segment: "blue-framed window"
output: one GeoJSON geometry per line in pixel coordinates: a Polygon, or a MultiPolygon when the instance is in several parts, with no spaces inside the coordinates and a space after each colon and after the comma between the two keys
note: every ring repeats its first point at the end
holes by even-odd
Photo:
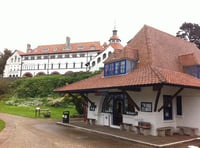
{"type": "Polygon", "coordinates": [[[188,74],[189,74],[197,78],[200,78],[200,65],[193,65],[195,66],[190,66],[184,67],[184,71],[188,74]]]}
{"type": "Polygon", "coordinates": [[[126,72],[126,60],[121,60],[123,61],[119,61],[110,63],[104,65],[104,76],[109,76],[116,75],[125,74],[126,72]]]}

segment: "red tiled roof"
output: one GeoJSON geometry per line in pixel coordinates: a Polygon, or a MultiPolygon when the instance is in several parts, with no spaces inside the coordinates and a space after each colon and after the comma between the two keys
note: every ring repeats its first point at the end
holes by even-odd
{"type": "Polygon", "coordinates": [[[66,53],[77,52],[94,51],[98,51],[103,50],[102,46],[101,46],[99,41],[94,41],[96,42],[88,42],[72,43],[70,44],[71,48],[69,49],[64,49],[66,44],[62,44],[46,45],[41,45],[27,53],[23,54],[26,55],[35,55],[40,54],[57,53],[66,53]],[[44,51],[44,49],[48,49],[48,51],[44,51]]]}
{"type": "MultiPolygon", "coordinates": [[[[145,25],[138,33],[135,37],[128,42],[128,45],[120,52],[124,52],[131,57],[137,55],[138,61],[135,69],[127,74],[117,76],[103,77],[103,74],[92,77],[73,84],[56,89],[55,91],[70,92],[74,92],[92,90],[123,87],[136,86],[150,85],[159,84],[165,84],[181,86],[190,87],[200,88],[200,80],[188,74],[183,73],[183,68],[179,60],[180,55],[186,55],[192,53],[196,56],[195,63],[200,63],[200,51],[194,44],[161,31],[151,27],[145,25]],[[137,54],[129,54],[132,52],[137,49],[137,54]],[[126,53],[129,51],[130,53],[126,53]]],[[[123,57],[121,53],[121,56],[119,50],[116,57],[117,58],[123,57]]]]}
{"type": "Polygon", "coordinates": [[[117,42],[118,43],[110,43],[110,46],[115,49],[123,49],[123,45],[122,47],[121,43],[117,42]]]}
{"type": "Polygon", "coordinates": [[[197,62],[200,63],[200,50],[196,47],[194,43],[189,42],[174,36],[146,25],[138,32],[138,33],[134,38],[129,41],[128,46],[132,47],[134,49],[138,49],[139,55],[138,53],[139,57],[140,64],[137,64],[138,68],[147,66],[148,65],[152,65],[154,66],[172,70],[175,71],[183,72],[182,66],[178,61],[178,57],[181,55],[185,55],[190,53],[194,53],[195,57],[199,57],[197,62]]]}
{"type": "Polygon", "coordinates": [[[136,69],[134,71],[124,75],[115,76],[107,77],[103,77],[103,73],[99,75],[80,81],[66,86],[55,89],[54,91],[59,92],[63,92],[61,91],[68,92],[75,92],[92,90],[101,89],[116,88],[134,86],[140,86],[156,84],[164,84],[177,85],[195,87],[200,87],[200,80],[192,76],[182,73],[156,67],[154,67],[148,66],[148,67],[136,69]]]}
{"type": "Polygon", "coordinates": [[[115,50],[114,53],[107,58],[104,63],[108,63],[121,60],[123,59],[127,59],[137,61],[138,59],[138,50],[134,49],[130,48],[132,47],[127,46],[125,47],[123,48],[125,49],[119,50],[115,50]]]}
{"type": "Polygon", "coordinates": [[[200,63],[197,62],[199,62],[198,59],[194,54],[195,53],[189,53],[191,54],[181,55],[179,57],[179,61],[181,65],[185,66],[200,65],[200,63]]]}

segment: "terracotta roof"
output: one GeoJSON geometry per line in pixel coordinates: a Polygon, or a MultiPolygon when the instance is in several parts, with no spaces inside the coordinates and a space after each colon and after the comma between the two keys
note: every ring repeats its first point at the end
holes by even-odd
{"type": "Polygon", "coordinates": [[[189,53],[191,54],[181,55],[179,57],[179,61],[181,65],[185,66],[200,65],[200,63],[197,62],[199,62],[198,59],[194,54],[195,53],[189,53]]]}
{"type": "Polygon", "coordinates": [[[196,47],[194,43],[189,42],[174,36],[146,25],[137,33],[135,37],[128,42],[128,46],[132,47],[134,49],[138,49],[139,60],[140,64],[137,64],[138,68],[143,67],[150,65],[167,69],[170,69],[176,71],[183,72],[182,66],[178,61],[178,57],[181,55],[185,55],[193,52],[196,57],[199,57],[197,62],[200,63],[200,50],[196,47]]]}
{"type": "Polygon", "coordinates": [[[124,48],[121,43],[117,42],[118,43],[110,43],[108,46],[110,45],[112,48],[117,49],[123,49],[124,48]]]}
{"type": "Polygon", "coordinates": [[[129,73],[125,75],[114,76],[108,77],[103,77],[103,73],[99,75],[80,81],[66,86],[55,89],[54,91],[59,92],[63,92],[61,91],[68,92],[75,92],[86,91],[90,91],[98,89],[118,88],[122,87],[139,86],[151,85],[156,84],[163,84],[174,85],[192,87],[200,87],[200,80],[192,76],[179,72],[172,71],[167,69],[164,69],[156,67],[147,66],[147,67],[134,70],[134,71],[129,73]]]}
{"type": "Polygon", "coordinates": [[[129,56],[123,56],[135,59],[134,56],[137,55],[138,63],[135,69],[127,74],[117,76],[103,77],[103,74],[92,77],[73,84],[56,89],[55,91],[73,92],[94,90],[99,89],[114,88],[134,86],[139,86],[159,84],[173,85],[180,86],[200,88],[200,80],[190,75],[183,72],[183,65],[179,62],[180,55],[186,55],[192,53],[196,56],[195,62],[200,64],[200,51],[194,44],[166,33],[158,30],[149,26],[145,25],[136,35],[134,38],[129,41],[127,45],[124,49],[120,51],[118,50],[115,58],[121,58],[123,54],[120,55],[119,52],[125,53],[129,56]],[[137,54],[129,54],[134,52],[132,51],[137,51],[137,54]]]}
{"type": "Polygon", "coordinates": [[[123,59],[127,59],[137,61],[138,59],[138,50],[136,49],[132,49],[131,47],[127,46],[123,49],[119,50],[115,50],[112,55],[111,55],[106,59],[104,63],[108,63],[121,60],[123,59]]]}
{"type": "Polygon", "coordinates": [[[96,42],[88,42],[72,43],[70,44],[71,48],[69,49],[65,49],[66,44],[62,44],[46,45],[41,45],[27,53],[23,54],[26,55],[35,55],[40,54],[57,53],[68,53],[77,52],[94,51],[98,51],[103,50],[102,46],[101,46],[99,41],[94,41],[96,42]]]}

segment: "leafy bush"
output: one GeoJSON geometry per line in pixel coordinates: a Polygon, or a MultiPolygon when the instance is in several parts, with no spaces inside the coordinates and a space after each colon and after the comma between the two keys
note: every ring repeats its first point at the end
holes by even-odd
{"type": "Polygon", "coordinates": [[[5,122],[2,120],[0,120],[0,131],[4,129],[5,127],[5,122]]]}
{"type": "Polygon", "coordinates": [[[12,90],[13,95],[20,98],[24,98],[31,97],[29,98],[42,97],[46,97],[50,96],[54,97],[55,95],[57,98],[58,94],[57,94],[52,91],[56,88],[66,85],[66,83],[68,84],[84,79],[96,74],[97,73],[85,72],[77,72],[75,73],[71,73],[67,75],[57,75],[41,76],[30,78],[25,78],[16,80],[10,84],[10,87],[12,90]]]}

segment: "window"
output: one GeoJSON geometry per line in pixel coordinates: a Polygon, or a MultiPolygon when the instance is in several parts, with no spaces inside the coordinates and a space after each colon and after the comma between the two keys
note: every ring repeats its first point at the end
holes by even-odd
{"type": "Polygon", "coordinates": [[[44,59],[48,59],[48,55],[44,55],[43,59],[44,57],[44,59]]]}
{"type": "Polygon", "coordinates": [[[41,56],[37,56],[37,59],[41,59],[41,56]]]}
{"type": "Polygon", "coordinates": [[[80,57],[85,57],[85,54],[82,53],[81,55],[80,53],[80,57]]]}
{"type": "Polygon", "coordinates": [[[118,100],[119,101],[122,103],[121,109],[123,110],[121,112],[124,114],[133,115],[137,115],[137,112],[135,110],[136,106],[133,100],[125,94],[121,93],[110,93],[106,95],[103,102],[102,107],[102,112],[111,113],[117,108],[116,104],[118,100]]]}
{"type": "Polygon", "coordinates": [[[58,69],[60,69],[61,64],[59,62],[58,65],[58,69]]]}
{"type": "Polygon", "coordinates": [[[66,53],[65,58],[69,58],[70,57],[68,53],[67,55],[66,53]]]}
{"type": "Polygon", "coordinates": [[[106,57],[106,53],[103,54],[103,59],[107,58],[106,57]]]}
{"type": "Polygon", "coordinates": [[[40,64],[39,65],[38,63],[37,68],[39,71],[40,64]]]}
{"type": "Polygon", "coordinates": [[[176,99],[176,105],[177,115],[182,116],[182,97],[181,96],[177,96],[176,99]]]}
{"type": "Polygon", "coordinates": [[[76,65],[74,61],[73,66],[73,68],[75,68],[75,64],[76,65]]]}
{"type": "Polygon", "coordinates": [[[110,76],[114,75],[125,74],[126,72],[126,60],[122,60],[122,61],[115,62],[106,64],[104,66],[104,76],[110,76]]]}
{"type": "Polygon", "coordinates": [[[114,64],[116,63],[110,63],[109,66],[109,75],[114,75],[114,64]]]}
{"type": "Polygon", "coordinates": [[[95,66],[95,61],[92,62],[92,67],[95,66]]]}
{"type": "Polygon", "coordinates": [[[60,54],[59,53],[58,58],[62,58],[62,54],[60,54]]]}
{"type": "Polygon", "coordinates": [[[51,59],[55,59],[55,55],[51,55],[50,58],[51,59]]]}
{"type": "Polygon", "coordinates": [[[125,73],[125,68],[126,66],[125,61],[121,61],[120,66],[120,73],[125,73]]]}
{"type": "Polygon", "coordinates": [[[68,67],[68,63],[66,63],[66,70],[68,67]]]}
{"type": "Polygon", "coordinates": [[[25,55],[24,60],[28,60],[29,58],[30,57],[26,56],[25,55]]]}
{"type": "Polygon", "coordinates": [[[117,74],[115,75],[120,74],[120,62],[116,62],[115,65],[115,74],[117,74]]]}
{"type": "Polygon", "coordinates": [[[173,110],[171,109],[173,109],[171,96],[167,95],[164,95],[163,98],[163,105],[164,103],[163,114],[164,120],[173,120],[173,110]]]}
{"type": "Polygon", "coordinates": [[[152,112],[152,102],[141,102],[141,111],[144,112],[152,112]]]}
{"type": "Polygon", "coordinates": [[[75,58],[77,57],[77,54],[72,54],[72,57],[75,58]]]}
{"type": "Polygon", "coordinates": [[[76,48],[79,50],[83,50],[84,48],[84,46],[81,46],[81,45],[76,48]]]}
{"type": "Polygon", "coordinates": [[[97,48],[94,46],[90,46],[90,50],[95,50],[97,48]]]}
{"type": "Polygon", "coordinates": [[[81,62],[81,68],[83,68],[83,62],[81,62]]]}
{"type": "Polygon", "coordinates": [[[47,48],[42,49],[43,52],[48,52],[49,49],[47,48]]]}
{"type": "Polygon", "coordinates": [[[97,63],[100,63],[101,59],[100,56],[97,60],[97,63]]]}
{"type": "Polygon", "coordinates": [[[34,60],[36,58],[33,56],[31,56],[31,60],[34,60]]]}
{"type": "Polygon", "coordinates": [[[200,78],[200,65],[196,65],[192,66],[188,66],[183,68],[186,73],[191,75],[197,78],[200,78]]]}
{"type": "Polygon", "coordinates": [[[51,69],[53,69],[53,64],[51,64],[51,69]]]}

